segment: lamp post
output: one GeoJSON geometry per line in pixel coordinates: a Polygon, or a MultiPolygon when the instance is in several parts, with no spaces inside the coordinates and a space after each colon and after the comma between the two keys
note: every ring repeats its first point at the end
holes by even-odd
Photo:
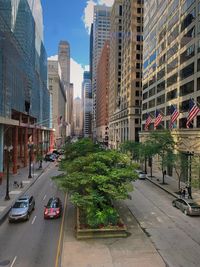
{"type": "Polygon", "coordinates": [[[29,142],[31,143],[28,143],[29,153],[29,173],[28,178],[32,178],[31,169],[32,158],[31,160],[32,154],[33,142],[29,142]]]}
{"type": "Polygon", "coordinates": [[[188,151],[187,150],[187,154],[189,158],[189,163],[188,161],[189,166],[188,171],[189,169],[188,182],[188,192],[189,198],[192,198],[192,157],[194,154],[194,152],[188,151]]]}
{"type": "Polygon", "coordinates": [[[10,153],[13,148],[13,146],[11,145],[9,146],[4,146],[4,150],[6,151],[7,157],[6,156],[7,164],[7,174],[6,189],[6,193],[5,200],[10,200],[9,191],[9,171],[10,157],[10,153]]]}

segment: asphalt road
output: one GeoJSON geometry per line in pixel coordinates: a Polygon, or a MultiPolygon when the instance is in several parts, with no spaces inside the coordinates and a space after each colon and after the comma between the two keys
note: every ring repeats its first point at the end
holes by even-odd
{"type": "Polygon", "coordinates": [[[142,227],[149,236],[166,263],[166,267],[200,267],[200,217],[191,217],[187,216],[180,211],[172,206],[171,202],[174,198],[148,181],[137,180],[134,184],[136,188],[132,194],[132,200],[127,200],[126,202],[133,215],[135,216],[142,227]]]}
{"type": "Polygon", "coordinates": [[[33,195],[36,203],[35,208],[30,217],[29,221],[9,224],[7,219],[0,227],[0,266],[21,267],[48,267],[55,266],[55,262],[62,218],[52,220],[44,220],[43,215],[44,209],[44,205],[46,205],[48,200],[51,196],[59,196],[64,204],[64,194],[58,191],[56,186],[50,177],[58,174],[57,168],[52,163],[46,170],[30,188],[26,194],[33,195]]]}

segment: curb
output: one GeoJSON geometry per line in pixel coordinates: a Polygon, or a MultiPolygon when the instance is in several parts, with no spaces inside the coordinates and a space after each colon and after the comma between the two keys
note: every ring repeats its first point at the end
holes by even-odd
{"type": "Polygon", "coordinates": [[[178,197],[178,195],[172,192],[161,185],[160,185],[152,180],[150,177],[146,176],[146,179],[158,187],[162,189],[162,190],[176,198],[178,197]]]}
{"type": "Polygon", "coordinates": [[[5,208],[4,212],[3,210],[1,217],[0,215],[0,225],[4,222],[11,208],[11,207],[16,200],[18,198],[25,194],[29,189],[37,180],[44,172],[49,166],[51,164],[49,163],[41,172],[27,187],[27,188],[23,191],[14,199],[13,200],[11,204],[5,208]]]}

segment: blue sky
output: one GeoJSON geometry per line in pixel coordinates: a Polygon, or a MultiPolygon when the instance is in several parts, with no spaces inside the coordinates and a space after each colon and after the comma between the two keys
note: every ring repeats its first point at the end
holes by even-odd
{"type": "Polygon", "coordinates": [[[71,69],[70,77],[71,81],[74,85],[74,97],[81,96],[81,86],[83,74],[83,70],[88,70],[89,58],[89,31],[91,23],[93,19],[93,11],[94,5],[99,4],[104,4],[110,6],[113,4],[114,0],[41,0],[43,11],[44,35],[44,42],[48,57],[51,57],[57,55],[59,40],[66,40],[70,43],[71,57],[71,69]]]}

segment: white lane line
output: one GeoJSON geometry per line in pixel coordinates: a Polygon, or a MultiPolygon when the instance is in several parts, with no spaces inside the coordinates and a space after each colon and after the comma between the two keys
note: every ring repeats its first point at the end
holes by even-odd
{"type": "Polygon", "coordinates": [[[34,224],[35,221],[37,216],[35,216],[32,221],[31,224],[34,224]]]}
{"type": "Polygon", "coordinates": [[[10,266],[11,267],[13,267],[15,262],[17,258],[17,257],[16,255],[12,262],[10,266]]]}
{"type": "Polygon", "coordinates": [[[46,197],[46,194],[43,198],[44,201],[46,197]]]}

